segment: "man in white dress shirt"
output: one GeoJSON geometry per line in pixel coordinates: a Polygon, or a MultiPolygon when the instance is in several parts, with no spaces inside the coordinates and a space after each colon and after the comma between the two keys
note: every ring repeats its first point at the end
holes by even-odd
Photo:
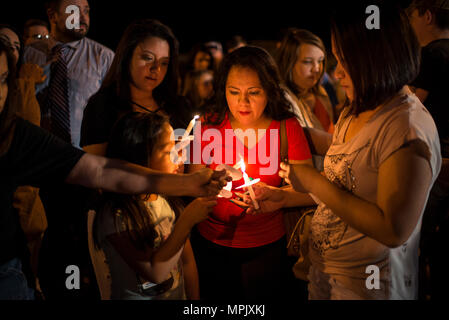
{"type": "MultiPolygon", "coordinates": [[[[45,82],[37,87],[37,91],[42,107],[46,98],[45,89],[49,87],[51,80],[52,48],[59,44],[69,49],[66,54],[68,87],[68,96],[70,115],[70,128],[71,142],[75,147],[79,147],[80,131],[84,109],[90,96],[97,92],[114,58],[114,53],[106,47],[86,37],[90,26],[89,4],[87,0],[49,0],[47,4],[47,12],[51,27],[51,39],[47,41],[39,41],[25,48],[24,61],[38,64],[43,67],[47,78],[45,82]],[[74,27],[68,30],[67,25],[74,24],[75,15],[70,6],[75,6],[79,8],[79,28],[74,27]]],[[[51,116],[43,109],[44,128],[46,118],[51,116]]]]}

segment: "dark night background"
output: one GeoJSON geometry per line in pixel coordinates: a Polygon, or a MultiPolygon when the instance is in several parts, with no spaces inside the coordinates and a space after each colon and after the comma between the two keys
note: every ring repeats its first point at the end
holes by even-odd
{"type": "MultiPolygon", "coordinates": [[[[295,0],[291,1],[283,0],[259,1],[242,0],[238,1],[213,0],[207,1],[164,1],[120,0],[116,1],[98,0],[90,0],[91,14],[91,26],[88,36],[114,50],[126,26],[135,19],[142,18],[155,18],[171,27],[180,42],[180,52],[187,52],[195,43],[208,40],[219,40],[224,44],[227,39],[236,34],[240,34],[250,41],[263,40],[277,40],[282,29],[293,27],[305,28],[315,33],[322,38],[328,49],[330,45],[329,20],[332,5],[343,7],[352,5],[350,1],[311,0],[307,1],[295,0]]],[[[0,23],[8,23],[21,30],[25,21],[31,18],[47,19],[42,0],[3,0],[0,12],[0,23]]],[[[392,0],[405,6],[411,1],[403,0],[392,0]]]]}

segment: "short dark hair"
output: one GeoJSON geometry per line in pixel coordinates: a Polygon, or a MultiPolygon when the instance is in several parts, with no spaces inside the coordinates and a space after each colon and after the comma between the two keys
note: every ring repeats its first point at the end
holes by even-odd
{"type": "Polygon", "coordinates": [[[23,34],[24,36],[28,36],[28,32],[27,32],[30,27],[37,26],[41,26],[45,27],[49,30],[50,30],[49,25],[48,23],[42,20],[38,19],[30,19],[25,22],[23,30],[23,34]]]}
{"type": "Polygon", "coordinates": [[[290,112],[291,105],[286,98],[284,91],[281,86],[282,82],[276,63],[269,53],[265,49],[254,46],[246,46],[238,49],[225,56],[219,70],[218,74],[216,78],[215,87],[216,92],[213,103],[209,106],[208,115],[206,118],[206,123],[214,125],[218,125],[222,123],[229,109],[226,97],[226,84],[229,73],[232,67],[239,67],[248,68],[256,72],[265,91],[266,91],[268,100],[264,113],[268,117],[278,121],[294,117],[294,113],[290,112]]]}
{"type": "Polygon", "coordinates": [[[7,79],[8,89],[8,95],[5,101],[4,109],[0,113],[0,157],[4,155],[8,150],[11,142],[14,135],[15,123],[15,116],[14,107],[10,103],[12,95],[17,94],[16,84],[15,80],[16,76],[16,67],[13,56],[9,47],[4,43],[0,40],[0,55],[6,54],[8,66],[8,71],[9,71],[7,79]]]}
{"type": "MultiPolygon", "coordinates": [[[[160,106],[168,107],[175,107],[176,103],[170,100],[177,96],[178,88],[178,71],[179,45],[178,41],[169,27],[157,20],[149,19],[138,20],[130,24],[126,29],[119,43],[111,66],[104,80],[100,91],[114,86],[117,96],[127,103],[130,103],[131,95],[129,86],[132,81],[130,71],[130,65],[134,51],[139,44],[149,38],[156,37],[167,41],[170,51],[170,58],[167,73],[163,81],[153,92],[154,97],[160,106]]],[[[171,116],[176,110],[166,110],[171,116]]],[[[129,105],[129,112],[133,109],[129,105]]]]}
{"type": "Polygon", "coordinates": [[[414,0],[410,5],[407,10],[410,15],[415,9],[418,11],[419,16],[421,16],[428,10],[431,12],[435,20],[435,24],[439,29],[444,30],[449,30],[449,1],[445,2],[441,0],[414,0]]]}
{"type": "Polygon", "coordinates": [[[367,29],[365,22],[366,16],[365,12],[367,5],[362,1],[348,8],[334,12],[331,22],[331,33],[335,51],[338,57],[352,80],[354,91],[354,99],[352,103],[352,113],[358,114],[364,111],[374,109],[391,98],[404,86],[412,82],[419,73],[420,63],[420,47],[415,34],[404,11],[397,5],[384,1],[372,0],[368,3],[378,5],[380,12],[380,29],[367,29]]]}

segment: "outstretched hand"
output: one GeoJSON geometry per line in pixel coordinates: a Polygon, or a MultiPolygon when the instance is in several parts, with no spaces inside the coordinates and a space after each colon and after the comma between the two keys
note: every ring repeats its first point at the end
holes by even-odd
{"type": "Polygon", "coordinates": [[[229,181],[232,181],[232,178],[226,174],[226,170],[220,171],[214,171],[210,169],[206,168],[195,172],[189,175],[189,182],[188,186],[187,195],[195,197],[205,197],[216,196],[229,181]]]}

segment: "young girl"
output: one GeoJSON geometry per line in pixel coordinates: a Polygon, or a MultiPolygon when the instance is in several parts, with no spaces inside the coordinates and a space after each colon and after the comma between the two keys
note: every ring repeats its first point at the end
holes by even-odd
{"type": "MultiPolygon", "coordinates": [[[[198,279],[195,261],[188,236],[192,227],[208,217],[208,213],[217,202],[212,198],[198,198],[182,211],[178,199],[168,198],[155,194],[147,194],[135,196],[129,196],[112,193],[103,193],[94,223],[94,234],[97,245],[103,249],[111,272],[111,299],[186,299],[199,299],[198,279]]],[[[166,117],[157,114],[131,113],[122,118],[114,128],[106,151],[110,157],[117,158],[164,172],[176,174],[179,170],[179,165],[172,162],[170,155],[175,143],[171,138],[173,131],[166,117]]]]}

